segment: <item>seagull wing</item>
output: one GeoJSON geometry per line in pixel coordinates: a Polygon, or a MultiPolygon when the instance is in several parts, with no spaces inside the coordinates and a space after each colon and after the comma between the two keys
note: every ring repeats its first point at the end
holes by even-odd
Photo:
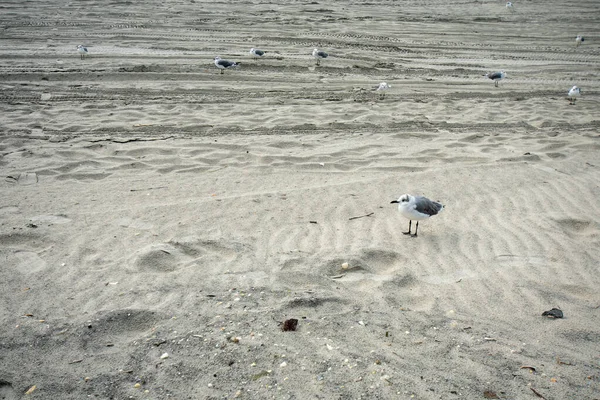
{"type": "Polygon", "coordinates": [[[217,63],[221,66],[225,68],[229,68],[235,66],[236,64],[237,63],[226,60],[218,60],[217,63]]]}
{"type": "Polygon", "coordinates": [[[443,209],[443,205],[437,202],[429,200],[425,197],[421,196],[415,196],[415,210],[423,214],[431,215],[435,215],[443,209]]]}

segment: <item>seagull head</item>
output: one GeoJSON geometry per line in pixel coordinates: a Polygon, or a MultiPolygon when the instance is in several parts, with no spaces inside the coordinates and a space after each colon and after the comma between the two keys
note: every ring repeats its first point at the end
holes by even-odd
{"type": "Polygon", "coordinates": [[[254,53],[255,49],[256,48],[251,48],[250,51],[250,53],[254,53]]]}
{"type": "Polygon", "coordinates": [[[220,56],[216,56],[215,58],[214,56],[214,60],[219,61],[217,60],[221,60],[221,57],[220,56]]]}
{"type": "Polygon", "coordinates": [[[391,204],[399,204],[411,202],[410,201],[411,196],[408,194],[404,194],[397,199],[399,200],[395,200],[390,203],[391,204]]]}

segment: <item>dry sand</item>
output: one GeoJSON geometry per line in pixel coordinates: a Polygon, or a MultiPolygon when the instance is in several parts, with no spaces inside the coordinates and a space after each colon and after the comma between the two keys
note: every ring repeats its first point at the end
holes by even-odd
{"type": "Polygon", "coordinates": [[[105,399],[359,399],[600,399],[600,148],[598,128],[600,124],[600,2],[516,1],[513,13],[500,1],[216,2],[200,1],[74,1],[62,4],[46,1],[2,1],[0,8],[0,265],[0,399],[105,399]],[[441,214],[420,224],[418,239],[402,235],[408,224],[390,202],[403,193],[423,194],[447,206],[441,214]],[[215,55],[242,63],[221,76],[212,62],[215,55]],[[508,73],[497,89],[483,74],[501,69],[508,73]],[[570,105],[565,94],[575,84],[584,91],[576,105],[570,105]],[[317,68],[310,54],[314,47],[331,53],[317,68]],[[298,331],[282,332],[280,323],[289,318],[299,318],[298,331]],[[393,86],[382,101],[372,89],[384,80],[393,86]],[[565,319],[548,319],[540,315],[554,306],[563,310],[565,319]],[[253,47],[269,51],[263,59],[253,60],[248,52],[253,47]],[[81,61],[74,47],[87,45],[90,55],[81,61]],[[577,33],[587,38],[580,48],[574,46],[577,33]]]}

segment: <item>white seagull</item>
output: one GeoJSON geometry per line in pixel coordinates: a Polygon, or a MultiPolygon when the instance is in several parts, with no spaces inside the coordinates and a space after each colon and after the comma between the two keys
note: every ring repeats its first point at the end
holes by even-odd
{"type": "Polygon", "coordinates": [[[320,60],[328,57],[328,53],[321,51],[315,48],[312,53],[313,57],[314,57],[318,60],[317,61],[316,65],[320,65],[320,60]]]}
{"type": "Polygon", "coordinates": [[[260,57],[264,56],[265,53],[266,52],[258,49],[252,48],[251,47],[250,52],[254,57],[260,57]]]}
{"type": "Polygon", "coordinates": [[[569,90],[568,95],[568,96],[571,105],[574,105],[577,98],[578,97],[580,96],[581,92],[580,88],[576,87],[578,86],[574,86],[569,90]]]}
{"type": "Polygon", "coordinates": [[[579,47],[580,46],[582,42],[584,42],[585,39],[580,35],[578,35],[575,40],[576,44],[576,47],[579,47]]]}
{"type": "Polygon", "coordinates": [[[432,201],[425,197],[421,196],[413,196],[409,194],[404,194],[397,200],[392,201],[391,203],[397,203],[399,212],[409,220],[409,228],[408,232],[403,232],[403,234],[410,235],[413,237],[417,237],[418,225],[418,221],[430,218],[432,216],[436,215],[443,210],[444,206],[438,202],[432,201]],[[414,234],[411,234],[411,228],[412,220],[416,220],[417,222],[414,234]]]}
{"type": "Polygon", "coordinates": [[[84,57],[88,55],[88,49],[82,45],[78,45],[77,48],[78,53],[80,54],[80,58],[83,59],[84,59],[84,57]]]}
{"type": "Polygon", "coordinates": [[[391,87],[391,85],[390,85],[385,82],[381,82],[377,88],[375,90],[379,92],[380,92],[380,97],[382,100],[385,96],[385,91],[389,90],[391,87]]]}
{"type": "Polygon", "coordinates": [[[484,76],[486,77],[494,81],[495,81],[495,87],[498,87],[499,83],[499,81],[505,78],[506,77],[506,73],[503,71],[498,71],[500,72],[489,73],[484,76]]]}
{"type": "Polygon", "coordinates": [[[506,8],[510,10],[510,11],[514,11],[513,4],[512,2],[508,1],[506,4],[506,8]]]}
{"type": "Polygon", "coordinates": [[[227,69],[234,68],[238,66],[238,63],[226,60],[221,59],[218,55],[214,59],[214,63],[217,68],[221,69],[221,74],[223,74],[225,69],[227,69]]]}

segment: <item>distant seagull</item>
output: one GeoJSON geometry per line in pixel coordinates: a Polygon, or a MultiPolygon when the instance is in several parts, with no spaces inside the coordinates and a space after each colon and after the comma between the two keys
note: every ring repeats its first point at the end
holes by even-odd
{"type": "Polygon", "coordinates": [[[313,57],[314,57],[318,60],[317,61],[316,65],[320,65],[320,60],[328,57],[328,53],[321,51],[315,48],[312,53],[313,57]]]}
{"type": "Polygon", "coordinates": [[[413,237],[417,237],[418,225],[418,221],[430,218],[432,216],[436,215],[443,210],[444,206],[438,202],[432,201],[425,197],[421,196],[413,196],[408,194],[404,194],[397,200],[392,201],[391,204],[395,203],[399,204],[398,209],[401,214],[409,220],[409,228],[408,232],[403,232],[403,234],[410,235],[413,237]],[[411,234],[411,228],[412,220],[416,220],[417,222],[414,234],[411,234]]]}
{"type": "Polygon", "coordinates": [[[495,81],[495,87],[498,87],[499,85],[499,81],[505,78],[506,77],[506,73],[503,71],[498,71],[500,72],[489,73],[485,75],[488,78],[494,81],[495,81]]]}
{"type": "Polygon", "coordinates": [[[506,4],[506,8],[510,10],[510,11],[514,11],[513,4],[512,2],[508,1],[506,4]]]}
{"type": "Polygon", "coordinates": [[[238,66],[238,63],[226,60],[221,59],[218,55],[214,59],[215,66],[220,69],[221,69],[221,74],[223,74],[225,69],[229,69],[234,68],[238,66]]]}
{"type": "Polygon", "coordinates": [[[381,99],[385,98],[385,91],[389,90],[391,87],[392,86],[386,83],[387,82],[383,82],[379,84],[379,85],[375,90],[379,92],[380,92],[380,97],[381,99]]]}
{"type": "Polygon", "coordinates": [[[577,98],[578,97],[580,96],[581,92],[580,88],[576,87],[578,86],[574,86],[569,90],[568,95],[568,96],[571,105],[574,105],[577,98]]]}
{"type": "Polygon", "coordinates": [[[585,40],[582,36],[578,35],[575,40],[576,43],[576,47],[579,47],[584,40],[585,40]]]}
{"type": "Polygon", "coordinates": [[[264,56],[265,53],[266,52],[258,49],[252,48],[251,47],[250,52],[254,57],[260,57],[264,56]]]}
{"type": "Polygon", "coordinates": [[[84,59],[84,57],[88,55],[88,49],[85,47],[81,45],[78,45],[77,48],[78,53],[80,54],[80,58],[83,59],[84,59]]]}

